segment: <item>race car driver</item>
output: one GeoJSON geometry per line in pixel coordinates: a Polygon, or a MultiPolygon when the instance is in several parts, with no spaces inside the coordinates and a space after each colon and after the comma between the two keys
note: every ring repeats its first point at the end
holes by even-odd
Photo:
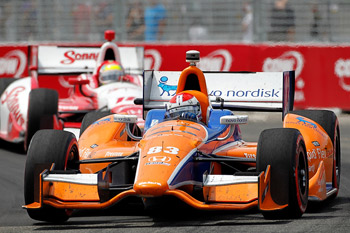
{"type": "Polygon", "coordinates": [[[102,85],[107,84],[113,82],[124,81],[123,78],[125,75],[124,70],[122,67],[118,62],[114,61],[106,61],[102,63],[98,73],[98,79],[99,85],[102,85]]]}
{"type": "Polygon", "coordinates": [[[198,122],[202,122],[206,124],[208,122],[208,118],[211,110],[212,109],[207,96],[201,92],[192,90],[190,91],[184,91],[177,94],[172,98],[166,106],[166,112],[165,117],[173,119],[175,118],[179,118],[197,121],[198,122]]]}
{"type": "Polygon", "coordinates": [[[126,75],[124,69],[121,64],[116,61],[112,60],[107,60],[109,61],[104,61],[100,66],[97,72],[95,79],[97,79],[98,85],[99,86],[107,84],[114,82],[127,82],[140,86],[140,81],[137,77],[130,75],[126,75]]]}

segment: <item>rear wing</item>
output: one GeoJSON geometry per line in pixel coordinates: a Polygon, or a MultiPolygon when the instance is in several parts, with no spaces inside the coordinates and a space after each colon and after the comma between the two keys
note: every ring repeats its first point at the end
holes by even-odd
{"type": "MultiPolygon", "coordinates": [[[[226,72],[203,72],[205,77],[211,103],[214,108],[223,108],[233,110],[262,111],[279,111],[283,112],[283,117],[288,111],[293,110],[294,98],[294,87],[295,75],[294,71],[287,71],[283,72],[262,72],[248,73],[226,72]]],[[[181,72],[173,72],[148,70],[144,72],[144,85],[143,100],[144,110],[157,109],[164,108],[166,104],[176,92],[178,80],[180,76],[181,72]]]]}
{"type": "MultiPolygon", "coordinates": [[[[83,73],[93,72],[96,67],[96,61],[101,50],[101,47],[76,47],[54,46],[38,46],[38,74],[60,74],[83,73]]],[[[131,74],[142,74],[144,67],[144,47],[118,47],[119,49],[121,61],[126,73],[131,74]]]]}

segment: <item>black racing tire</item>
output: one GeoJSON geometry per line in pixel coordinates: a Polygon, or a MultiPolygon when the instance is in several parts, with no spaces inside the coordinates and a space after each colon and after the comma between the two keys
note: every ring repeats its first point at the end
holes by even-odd
{"type": "Polygon", "coordinates": [[[265,171],[268,165],[270,165],[270,188],[271,196],[275,203],[282,205],[288,204],[287,208],[280,210],[262,211],[263,216],[268,219],[300,218],[305,211],[308,203],[309,182],[308,163],[306,149],[304,140],[301,134],[297,129],[286,128],[266,129],[260,135],[257,147],[257,172],[265,171]]]}
{"type": "Polygon", "coordinates": [[[18,79],[12,78],[0,78],[0,96],[1,96],[7,87],[13,82],[17,80],[18,79]]]}
{"type": "Polygon", "coordinates": [[[82,122],[80,130],[80,135],[78,136],[81,136],[86,129],[93,123],[98,120],[102,118],[112,114],[110,111],[93,111],[95,112],[90,112],[85,115],[82,122]]]}
{"type": "Polygon", "coordinates": [[[38,88],[39,89],[34,89],[30,91],[29,97],[29,101],[27,117],[27,128],[24,145],[26,151],[28,148],[31,140],[33,136],[38,130],[43,129],[54,129],[54,116],[58,114],[58,91],[50,89],[38,88]]]}
{"type": "MultiPolygon", "coordinates": [[[[25,204],[27,205],[37,201],[35,194],[37,191],[39,180],[39,174],[46,169],[50,169],[52,163],[55,163],[54,170],[79,170],[79,164],[75,162],[79,160],[77,139],[76,141],[74,134],[66,131],[56,130],[39,130],[33,137],[29,148],[25,166],[24,187],[24,192],[25,204]]],[[[63,209],[58,209],[45,205],[39,209],[26,209],[30,217],[34,220],[58,223],[67,221],[70,216],[71,211],[63,209]]]]}
{"type": "Polygon", "coordinates": [[[340,184],[341,160],[340,138],[340,134],[339,123],[336,115],[333,111],[325,110],[299,110],[295,111],[291,111],[291,113],[306,117],[316,122],[323,127],[323,128],[327,133],[333,143],[334,151],[334,161],[332,183],[333,188],[337,188],[337,191],[330,197],[334,198],[338,195],[340,184]]]}

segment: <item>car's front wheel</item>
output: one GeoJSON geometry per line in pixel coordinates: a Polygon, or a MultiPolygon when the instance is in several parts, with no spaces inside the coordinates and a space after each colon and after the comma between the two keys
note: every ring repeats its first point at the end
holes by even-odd
{"type": "Polygon", "coordinates": [[[306,209],[308,201],[309,180],[308,163],[304,139],[298,129],[282,128],[277,129],[272,129],[264,130],[260,135],[257,148],[257,172],[265,171],[267,166],[270,165],[270,190],[271,196],[274,202],[280,205],[288,205],[285,209],[281,210],[262,211],[265,218],[300,218],[306,209]]]}
{"type": "MultiPolygon", "coordinates": [[[[50,169],[51,165],[55,164],[54,170],[78,170],[80,166],[76,163],[79,158],[78,153],[78,145],[74,134],[65,131],[55,130],[39,130],[33,137],[29,148],[25,167],[24,190],[25,204],[27,205],[36,201],[35,193],[39,190],[35,190],[38,186],[40,173],[46,169],[50,169]]],[[[63,209],[56,209],[50,206],[45,205],[39,209],[27,209],[28,214],[33,219],[41,221],[54,222],[62,222],[67,221],[70,215],[70,211],[63,209]]]]}

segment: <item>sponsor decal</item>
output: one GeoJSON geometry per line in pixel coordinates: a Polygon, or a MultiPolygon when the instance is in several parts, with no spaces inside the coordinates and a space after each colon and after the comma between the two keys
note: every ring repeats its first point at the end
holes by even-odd
{"type": "Polygon", "coordinates": [[[334,71],[335,75],[339,78],[338,82],[342,89],[348,92],[350,92],[350,59],[341,59],[343,58],[339,59],[335,62],[335,66],[334,71]]]}
{"type": "Polygon", "coordinates": [[[300,120],[296,123],[301,123],[305,126],[309,127],[310,128],[317,128],[317,125],[313,123],[312,122],[307,120],[303,117],[297,117],[296,119],[300,120]]]}
{"type": "Polygon", "coordinates": [[[247,158],[251,158],[256,159],[256,155],[255,154],[245,153],[244,152],[244,156],[247,158]]]}
{"type": "Polygon", "coordinates": [[[168,78],[169,77],[163,76],[162,76],[159,81],[158,87],[162,90],[162,94],[161,92],[160,96],[163,96],[164,93],[167,93],[167,96],[174,96],[176,92],[177,88],[177,85],[169,85],[167,84],[168,78]],[[173,92],[171,95],[170,92],[173,92]]]}
{"type": "MultiPolygon", "coordinates": [[[[275,98],[280,98],[281,94],[279,90],[274,89],[266,90],[262,89],[258,88],[260,89],[250,90],[229,90],[226,92],[226,96],[229,97],[238,97],[247,98],[245,97],[252,98],[250,97],[257,98],[266,98],[270,97],[275,98]]],[[[213,90],[208,94],[211,96],[217,96],[215,97],[225,96],[225,92],[224,94],[221,90],[213,90]]]]}
{"type": "Polygon", "coordinates": [[[179,149],[175,147],[166,147],[165,150],[161,146],[157,146],[155,147],[151,147],[147,153],[148,154],[152,154],[159,153],[163,151],[165,153],[172,154],[176,155],[177,153],[178,155],[179,149]]]}
{"type": "Polygon", "coordinates": [[[79,106],[65,106],[61,105],[60,107],[59,105],[59,111],[75,111],[79,109],[79,106]]]}
{"type": "Polygon", "coordinates": [[[62,60],[61,59],[60,63],[65,65],[69,65],[72,64],[77,61],[95,60],[96,62],[98,55],[98,53],[92,53],[94,52],[86,53],[79,53],[73,50],[70,50],[66,52],[62,55],[66,58],[62,60]]]}
{"type": "Polygon", "coordinates": [[[170,166],[170,163],[167,163],[171,161],[171,158],[167,156],[152,156],[148,158],[148,163],[145,164],[148,165],[165,165],[170,166]]]}
{"type": "Polygon", "coordinates": [[[269,57],[264,60],[262,70],[265,72],[278,72],[295,70],[295,81],[296,85],[295,96],[295,100],[296,102],[305,101],[305,97],[303,89],[305,85],[305,83],[303,79],[300,75],[303,69],[304,65],[304,58],[302,54],[300,52],[296,51],[288,51],[284,53],[283,53],[280,57],[274,58],[269,57]]]}
{"type": "Polygon", "coordinates": [[[314,159],[318,159],[317,158],[316,150],[314,149],[312,150],[308,150],[307,153],[308,160],[310,161],[314,159]]]}
{"type": "Polygon", "coordinates": [[[228,50],[224,49],[219,49],[212,52],[206,56],[201,58],[199,64],[198,62],[198,66],[201,70],[212,71],[229,71],[231,67],[233,60],[231,53],[228,50]]]}
{"type": "Polygon", "coordinates": [[[123,156],[123,152],[106,152],[105,157],[118,157],[123,156]]]}
{"type": "Polygon", "coordinates": [[[82,159],[86,159],[91,157],[91,150],[93,149],[86,147],[85,148],[79,149],[79,152],[81,153],[79,153],[82,159]]]}
{"type": "Polygon", "coordinates": [[[89,147],[94,148],[98,147],[98,145],[96,144],[94,144],[89,147]]]}
{"type": "Polygon", "coordinates": [[[312,144],[316,147],[320,146],[319,142],[317,141],[312,141],[312,144]]]}
{"type": "Polygon", "coordinates": [[[327,158],[327,153],[326,149],[322,149],[318,148],[316,149],[308,150],[307,153],[308,160],[310,161],[314,159],[323,159],[327,158]]]}
{"type": "Polygon", "coordinates": [[[0,75],[4,75],[17,78],[22,76],[26,66],[27,62],[26,55],[23,51],[19,50],[12,50],[6,54],[2,57],[0,57],[0,75]]]}
{"type": "Polygon", "coordinates": [[[123,115],[114,114],[113,119],[114,122],[128,123],[132,123],[134,122],[134,118],[133,116],[123,115]]]}
{"type": "Polygon", "coordinates": [[[302,120],[298,119],[298,121],[285,121],[286,124],[291,124],[305,126],[311,129],[312,129],[319,134],[319,136],[323,137],[324,138],[328,138],[328,135],[326,134],[318,128],[316,124],[312,123],[313,122],[303,120],[305,118],[301,117],[300,117],[302,120]]]}
{"type": "Polygon", "coordinates": [[[4,104],[6,103],[9,111],[12,113],[16,121],[19,125],[24,126],[25,121],[23,116],[20,110],[18,95],[25,90],[25,87],[21,86],[19,86],[14,88],[10,91],[5,91],[1,98],[1,103],[4,104]]]}
{"type": "Polygon", "coordinates": [[[108,118],[99,120],[93,123],[92,125],[98,125],[110,123],[112,122],[110,117],[108,118]]]}

